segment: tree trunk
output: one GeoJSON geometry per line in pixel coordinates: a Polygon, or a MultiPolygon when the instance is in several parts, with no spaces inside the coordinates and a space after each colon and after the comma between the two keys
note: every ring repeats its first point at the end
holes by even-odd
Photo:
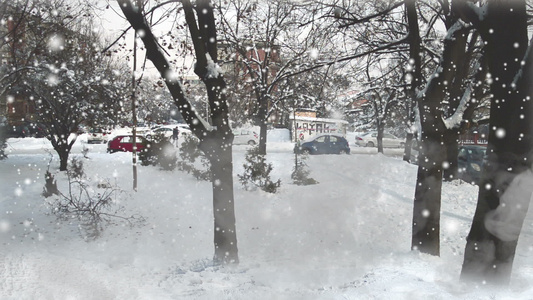
{"type": "Polygon", "coordinates": [[[509,283],[517,242],[532,194],[531,185],[518,174],[531,174],[529,156],[531,149],[531,120],[532,114],[530,101],[525,101],[527,96],[532,96],[529,85],[531,81],[531,57],[526,58],[523,69],[521,65],[524,60],[527,44],[527,21],[525,1],[487,1],[487,12],[484,19],[475,24],[478,28],[485,43],[489,71],[494,81],[490,88],[493,95],[491,102],[489,139],[487,148],[488,160],[484,167],[477,205],[471,229],[467,239],[461,278],[492,283],[505,284],[509,283]],[[514,81],[519,71],[523,71],[518,82],[514,81]]]}
{"type": "Polygon", "coordinates": [[[50,141],[54,149],[57,153],[59,157],[60,161],[60,166],[59,170],[62,171],[67,171],[68,167],[68,161],[71,148],[74,143],[75,140],[68,144],[68,140],[59,139],[59,140],[53,137],[49,138],[50,141]]]}
{"type": "Polygon", "coordinates": [[[213,139],[207,140],[201,144],[201,148],[205,153],[216,154],[208,156],[211,165],[212,179],[214,226],[214,245],[215,249],[214,260],[214,264],[230,264],[239,263],[236,230],[236,222],[234,206],[233,175],[232,150],[231,143],[221,148],[216,146],[223,142],[223,137],[216,137],[213,139]]]}
{"type": "MultiPolygon", "coordinates": [[[[449,29],[448,36],[444,41],[444,47],[440,65],[434,75],[428,82],[422,96],[418,101],[418,109],[420,113],[420,119],[422,130],[420,134],[420,149],[418,161],[419,165],[417,179],[413,211],[412,238],[412,248],[433,255],[440,255],[440,214],[443,164],[446,158],[444,143],[444,135],[446,128],[443,119],[443,113],[441,107],[441,103],[447,95],[447,83],[454,79],[455,74],[453,66],[464,53],[466,38],[469,29],[464,27],[460,22],[455,22],[453,28],[449,29]]],[[[454,80],[461,80],[459,77],[454,80]]]]}
{"type": "Polygon", "coordinates": [[[452,181],[458,177],[458,164],[457,160],[459,151],[459,143],[458,145],[459,132],[455,129],[449,129],[445,131],[444,140],[444,144],[446,147],[446,162],[443,168],[443,181],[452,181]]]}
{"type": "Polygon", "coordinates": [[[264,94],[259,101],[258,115],[259,127],[260,125],[259,143],[258,148],[259,146],[259,154],[264,155],[266,155],[267,132],[267,115],[268,103],[267,98],[264,94]]]}
{"type": "Polygon", "coordinates": [[[445,155],[442,145],[442,137],[439,132],[431,132],[422,136],[418,162],[419,163],[413,211],[412,236],[412,249],[436,256],[440,256],[440,214],[441,200],[442,178],[442,165],[445,155]]]}
{"type": "MultiPolygon", "coordinates": [[[[416,90],[420,87],[422,75],[421,70],[421,58],[420,54],[421,42],[418,21],[418,17],[416,9],[416,0],[406,0],[405,3],[406,13],[408,22],[409,42],[409,52],[410,62],[412,62],[411,70],[409,73],[411,78],[411,82],[407,91],[409,104],[407,109],[407,113],[409,116],[408,125],[412,126],[415,121],[415,116],[414,108],[416,108],[417,99],[416,94],[416,90]]],[[[411,128],[407,134],[403,160],[411,163],[411,157],[412,145],[414,134],[411,128]]]]}
{"type": "Polygon", "coordinates": [[[413,139],[414,135],[412,132],[408,132],[406,136],[406,140],[404,150],[403,160],[407,162],[411,162],[412,151],[413,143],[413,139]]]}
{"type": "Polygon", "coordinates": [[[377,145],[378,153],[382,153],[384,152],[383,147],[383,137],[384,127],[382,123],[380,122],[378,122],[377,127],[377,138],[376,136],[377,141],[377,145]]]}
{"type": "Polygon", "coordinates": [[[195,68],[195,72],[205,84],[209,103],[212,126],[199,116],[182,89],[181,84],[171,76],[174,72],[171,67],[144,17],[141,7],[142,1],[137,0],[137,7],[133,7],[131,1],[123,0],[117,0],[124,14],[134,29],[144,33],[141,37],[146,48],[147,55],[163,78],[173,98],[181,113],[193,132],[200,139],[200,147],[211,163],[214,217],[214,240],[215,248],[214,263],[239,263],[236,233],[233,186],[232,144],[233,136],[228,119],[228,108],[225,93],[225,82],[221,74],[216,71],[217,54],[216,31],[212,4],[207,0],[198,0],[195,7],[187,0],[182,0],[186,20],[194,46],[197,61],[195,68]],[[196,17],[194,11],[196,8],[196,17]]]}
{"type": "Polygon", "coordinates": [[[60,166],[59,170],[62,171],[67,171],[69,154],[70,151],[68,149],[62,148],[60,149],[56,149],[60,159],[60,166]]]}

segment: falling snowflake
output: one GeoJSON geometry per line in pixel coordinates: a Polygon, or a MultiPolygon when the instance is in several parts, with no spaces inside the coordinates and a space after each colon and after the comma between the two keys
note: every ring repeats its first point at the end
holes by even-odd
{"type": "Polygon", "coordinates": [[[61,36],[56,34],[56,35],[51,36],[49,40],[48,41],[48,49],[53,52],[64,50],[64,38],[61,36]]]}

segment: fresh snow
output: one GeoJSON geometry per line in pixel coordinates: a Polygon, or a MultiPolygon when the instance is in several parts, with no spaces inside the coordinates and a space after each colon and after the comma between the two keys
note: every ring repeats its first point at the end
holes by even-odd
{"type": "Polygon", "coordinates": [[[459,281],[466,237],[475,208],[478,187],[459,181],[443,184],[441,231],[441,258],[410,251],[412,206],[417,167],[401,160],[400,152],[391,151],[387,156],[352,145],[352,155],[310,156],[307,161],[312,177],[319,181],[319,185],[299,186],[291,184],[290,176],[294,162],[291,143],[281,141],[269,143],[267,159],[273,164],[272,180],[281,179],[282,185],[278,194],[243,190],[236,177],[242,170],[247,146],[234,146],[234,183],[240,265],[233,267],[212,266],[213,224],[211,185],[179,171],[163,171],[155,167],[139,166],[138,192],[132,192],[132,159],[130,153],[105,154],[106,145],[87,145],[82,134],[74,146],[71,156],[82,158],[89,181],[93,183],[108,179],[125,191],[118,199],[125,215],[134,215],[145,219],[143,225],[131,227],[119,221],[107,226],[99,239],[83,239],[76,221],[60,221],[50,214],[41,195],[48,162],[62,192],[66,190],[66,177],[58,171],[59,162],[49,143],[41,138],[10,139],[7,151],[9,158],[0,162],[0,244],[0,299],[299,299],[533,299],[533,219],[529,212],[520,237],[510,287],[485,286],[482,282],[470,285],[459,281]],[[83,147],[89,148],[86,159],[81,154],[83,147]]]}

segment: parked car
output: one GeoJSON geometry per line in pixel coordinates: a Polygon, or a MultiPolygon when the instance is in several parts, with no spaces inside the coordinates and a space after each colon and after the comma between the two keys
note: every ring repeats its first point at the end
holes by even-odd
{"type": "Polygon", "coordinates": [[[188,125],[184,124],[175,124],[173,125],[164,125],[153,129],[149,132],[145,132],[145,137],[149,139],[153,139],[151,138],[156,135],[161,135],[165,137],[166,138],[171,139],[173,136],[173,132],[174,128],[178,127],[180,137],[181,136],[187,135],[191,134],[191,131],[188,125]]]}
{"type": "Polygon", "coordinates": [[[108,141],[109,136],[110,132],[102,128],[93,128],[89,130],[87,137],[87,143],[91,144],[96,143],[104,143],[108,141]]]}
{"type": "Polygon", "coordinates": [[[234,129],[233,131],[234,137],[233,144],[236,145],[256,145],[259,141],[259,134],[254,131],[250,129],[234,129]]]}
{"type": "Polygon", "coordinates": [[[350,150],[348,142],[344,137],[338,135],[332,134],[324,134],[316,136],[310,138],[299,145],[297,144],[294,149],[295,153],[322,154],[349,154],[350,150]]]}
{"type": "Polygon", "coordinates": [[[459,147],[458,160],[458,177],[463,180],[470,183],[479,184],[481,177],[481,172],[484,164],[486,153],[486,147],[478,145],[463,145],[459,147]]]}
{"type": "Polygon", "coordinates": [[[46,135],[46,129],[44,126],[44,125],[37,123],[29,123],[27,124],[27,128],[29,131],[29,135],[33,137],[40,138],[45,137],[46,135]]]}
{"type": "MultiPolygon", "coordinates": [[[[133,135],[119,135],[114,138],[108,142],[107,151],[109,153],[120,152],[118,151],[127,152],[133,152],[133,135]]],[[[150,143],[147,139],[141,136],[137,136],[136,141],[137,151],[142,151],[149,147],[150,143]]]]}
{"type": "Polygon", "coordinates": [[[143,136],[145,137],[151,133],[151,129],[149,127],[145,127],[141,126],[140,127],[136,127],[136,134],[139,136],[143,136]]]}
{"type": "Polygon", "coordinates": [[[27,125],[7,125],[3,128],[2,129],[5,133],[6,138],[24,138],[30,136],[30,131],[27,125]]]}
{"type": "MultiPolygon", "coordinates": [[[[359,146],[370,147],[377,147],[378,143],[377,142],[377,132],[373,131],[374,132],[369,132],[355,137],[355,144],[359,146]]],[[[405,140],[388,133],[384,133],[382,141],[384,148],[402,148],[405,144],[405,140]]]]}
{"type": "Polygon", "coordinates": [[[181,136],[188,135],[192,134],[192,132],[189,126],[190,125],[184,124],[177,124],[179,131],[181,136]]]}

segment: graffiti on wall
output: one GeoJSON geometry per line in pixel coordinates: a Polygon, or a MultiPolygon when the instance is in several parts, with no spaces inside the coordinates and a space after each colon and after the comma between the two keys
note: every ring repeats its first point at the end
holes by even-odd
{"type": "Polygon", "coordinates": [[[318,134],[329,133],[333,133],[344,134],[343,126],[333,123],[325,123],[313,121],[296,121],[296,127],[299,139],[304,139],[311,136],[318,134]]]}

